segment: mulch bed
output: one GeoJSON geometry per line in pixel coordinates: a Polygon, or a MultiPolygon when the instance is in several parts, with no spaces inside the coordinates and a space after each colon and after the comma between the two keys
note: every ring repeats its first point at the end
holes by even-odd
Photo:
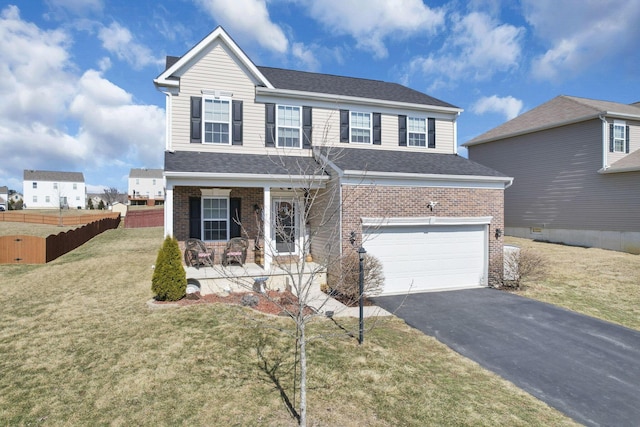
{"type": "MultiPolygon", "coordinates": [[[[295,312],[298,310],[298,298],[289,291],[269,291],[265,294],[254,292],[238,292],[230,293],[225,296],[213,294],[202,295],[198,292],[189,294],[184,298],[178,301],[171,302],[161,301],[155,301],[155,304],[176,304],[182,307],[201,304],[219,303],[243,306],[247,306],[255,310],[266,314],[287,316],[286,311],[295,312]],[[249,295],[255,296],[258,300],[256,305],[249,305],[243,304],[243,298],[249,295]]],[[[305,306],[305,314],[313,314],[313,309],[305,306]]]]}

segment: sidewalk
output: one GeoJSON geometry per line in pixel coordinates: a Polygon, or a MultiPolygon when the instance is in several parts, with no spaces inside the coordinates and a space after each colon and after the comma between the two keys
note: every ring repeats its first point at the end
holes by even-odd
{"type": "MultiPolygon", "coordinates": [[[[349,307],[329,296],[318,288],[314,287],[311,291],[309,297],[309,301],[307,305],[313,308],[319,313],[323,313],[327,315],[332,312],[331,317],[359,317],[359,307],[349,307]]],[[[363,316],[366,317],[387,316],[391,316],[391,313],[375,305],[373,306],[367,306],[363,307],[363,316]]]]}

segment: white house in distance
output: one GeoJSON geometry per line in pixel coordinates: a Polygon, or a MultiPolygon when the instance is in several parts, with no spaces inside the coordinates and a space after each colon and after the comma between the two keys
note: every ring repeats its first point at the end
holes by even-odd
{"type": "Polygon", "coordinates": [[[4,186],[0,186],[0,206],[5,210],[9,209],[8,208],[8,187],[4,186]]]}
{"type": "Polygon", "coordinates": [[[164,186],[163,169],[133,168],[130,172],[128,183],[128,197],[130,205],[146,205],[151,206],[164,204],[165,191],[164,186]]]}
{"type": "Polygon", "coordinates": [[[23,198],[26,209],[56,209],[61,208],[84,209],[86,201],[86,188],[83,173],[77,172],[43,171],[33,170],[24,170],[23,191],[23,198]]]}

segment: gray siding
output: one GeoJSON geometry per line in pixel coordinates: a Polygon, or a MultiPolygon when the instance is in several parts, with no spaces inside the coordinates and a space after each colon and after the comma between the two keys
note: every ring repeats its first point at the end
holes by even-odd
{"type": "Polygon", "coordinates": [[[469,158],[515,178],[513,185],[505,191],[505,227],[540,227],[558,229],[626,231],[640,231],[640,172],[612,174],[597,174],[602,165],[602,123],[599,119],[469,147],[469,158]]]}
{"type": "Polygon", "coordinates": [[[341,220],[340,215],[340,188],[337,184],[337,180],[333,179],[327,184],[326,188],[320,191],[318,196],[311,207],[308,218],[310,230],[313,235],[311,241],[311,251],[316,262],[323,263],[328,259],[337,259],[340,255],[340,226],[341,220]]]}

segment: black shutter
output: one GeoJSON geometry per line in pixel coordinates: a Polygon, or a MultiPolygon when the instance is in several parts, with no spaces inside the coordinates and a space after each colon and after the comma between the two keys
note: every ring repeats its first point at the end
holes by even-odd
{"type": "Polygon", "coordinates": [[[201,121],[202,119],[202,97],[191,97],[191,108],[190,112],[191,120],[190,137],[191,135],[190,143],[201,143],[202,139],[201,135],[202,125],[201,121]]]}
{"type": "Polygon", "coordinates": [[[344,142],[349,143],[349,110],[340,110],[340,142],[344,142]]]}
{"type": "Polygon", "coordinates": [[[376,145],[381,145],[381,114],[379,113],[373,113],[373,144],[376,145]]]}
{"type": "Polygon", "coordinates": [[[243,145],[243,102],[239,100],[233,100],[232,103],[232,145],[243,145]]]}
{"type": "Polygon", "coordinates": [[[275,147],[275,104],[271,103],[267,103],[265,106],[265,146],[270,147],[275,147]]]}
{"type": "Polygon", "coordinates": [[[406,127],[407,119],[406,115],[399,115],[398,118],[398,123],[399,135],[398,133],[399,141],[399,146],[407,146],[407,132],[406,127]]]}
{"type": "Polygon", "coordinates": [[[241,198],[230,198],[230,234],[229,238],[237,237],[241,237],[241,233],[242,229],[241,224],[241,198]]]}
{"type": "Polygon", "coordinates": [[[436,148],[436,140],[435,123],[435,119],[433,118],[428,118],[428,148],[436,148]]]}
{"type": "Polygon", "coordinates": [[[609,150],[610,152],[614,152],[614,125],[612,124],[610,124],[609,129],[609,142],[610,142],[609,146],[609,150]]]}
{"type": "Polygon", "coordinates": [[[312,107],[302,107],[303,129],[303,145],[302,143],[303,148],[311,148],[312,144],[312,107]]]}
{"type": "Polygon", "coordinates": [[[197,197],[189,197],[189,238],[202,239],[201,232],[201,198],[197,197]]]}
{"type": "Polygon", "coordinates": [[[625,144],[626,142],[625,152],[628,154],[630,151],[630,145],[629,132],[629,128],[628,124],[625,128],[625,144]]]}

